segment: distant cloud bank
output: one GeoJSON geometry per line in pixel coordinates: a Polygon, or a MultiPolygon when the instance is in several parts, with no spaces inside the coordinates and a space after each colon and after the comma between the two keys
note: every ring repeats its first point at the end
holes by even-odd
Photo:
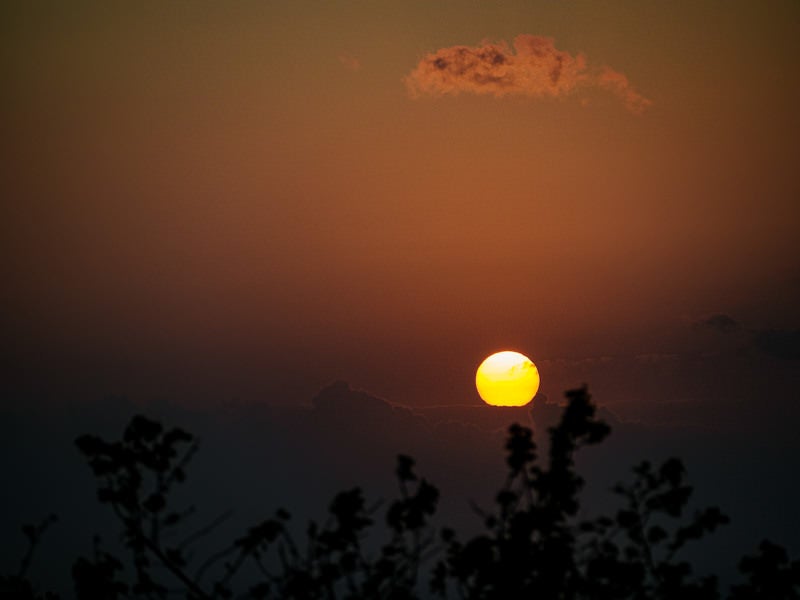
{"type": "Polygon", "coordinates": [[[756,348],[773,358],[788,360],[800,360],[800,330],[782,329],[784,330],[773,329],[761,330],[755,329],[745,330],[736,320],[725,314],[716,314],[698,321],[693,326],[696,331],[710,331],[723,334],[729,334],[743,332],[750,338],[748,345],[756,348]]]}
{"type": "Polygon", "coordinates": [[[496,43],[485,42],[478,46],[453,46],[440,49],[425,56],[404,80],[411,97],[453,95],[464,92],[502,97],[512,95],[534,97],[562,97],[584,88],[599,88],[609,91],[619,97],[631,112],[639,114],[653,103],[633,88],[625,75],[608,67],[590,68],[584,55],[580,53],[574,56],[555,47],[553,38],[524,34],[515,37],[512,48],[504,40],[496,43]]]}
{"type": "Polygon", "coordinates": [[[696,322],[693,326],[695,330],[703,331],[704,330],[727,334],[738,332],[742,329],[741,325],[731,317],[725,314],[714,314],[714,315],[704,318],[696,322]]]}

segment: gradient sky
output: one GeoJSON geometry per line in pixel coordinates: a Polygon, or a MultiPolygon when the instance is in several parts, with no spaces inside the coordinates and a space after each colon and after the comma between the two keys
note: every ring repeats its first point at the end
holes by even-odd
{"type": "Polygon", "coordinates": [[[704,503],[720,504],[735,523],[696,555],[732,581],[737,559],[767,537],[800,553],[800,437],[800,2],[782,1],[414,0],[247,2],[4,2],[0,6],[0,473],[9,484],[0,502],[0,571],[13,572],[26,547],[18,526],[55,510],[62,520],[37,551],[34,578],[68,590],[70,559],[90,551],[92,531],[113,532],[94,503],[94,485],[72,442],[81,432],[116,437],[132,413],[140,410],[198,433],[204,442],[190,481],[206,516],[240,506],[238,533],[282,504],[300,517],[321,515],[333,491],[364,484],[368,498],[389,497],[393,456],[402,451],[419,458],[420,471],[441,487],[445,517],[475,523],[467,499],[488,499],[503,476],[502,431],[511,418],[534,426],[538,440],[559,415],[563,390],[586,383],[615,433],[586,463],[590,510],[608,501],[607,489],[638,460],[683,456],[704,503]],[[502,348],[522,351],[537,364],[542,384],[533,407],[509,412],[482,406],[474,386],[474,370],[487,355],[502,348]]]}
{"type": "Polygon", "coordinates": [[[564,388],[587,381],[600,401],[636,418],[649,418],[668,405],[702,420],[718,418],[716,392],[748,406],[767,393],[790,394],[786,410],[796,415],[800,316],[800,188],[797,165],[800,130],[800,6],[797,2],[479,1],[270,2],[5,3],[0,10],[2,262],[4,401],[90,399],[123,393],[140,402],[163,396],[186,404],[228,401],[303,404],[331,380],[342,379],[392,401],[412,405],[476,403],[473,370],[488,353],[506,347],[526,352],[540,368],[543,394],[558,398],[564,388]],[[451,57],[459,45],[478,53],[500,47],[516,82],[501,89],[455,75],[410,83],[437,57],[451,57]],[[570,66],[555,86],[526,64],[517,36],[550,38],[546,59],[570,66]]]}

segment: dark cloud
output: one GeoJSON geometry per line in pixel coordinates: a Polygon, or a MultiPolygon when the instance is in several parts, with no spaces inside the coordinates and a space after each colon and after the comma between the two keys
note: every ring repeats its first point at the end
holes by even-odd
{"type": "Polygon", "coordinates": [[[338,380],[322,389],[311,401],[315,411],[333,417],[338,414],[357,410],[360,414],[380,418],[394,418],[411,421],[422,419],[413,410],[376,397],[365,391],[353,389],[347,381],[338,380]]]}
{"type": "Polygon", "coordinates": [[[696,330],[707,330],[725,334],[733,333],[741,330],[742,329],[739,323],[729,316],[724,314],[716,314],[700,320],[693,325],[696,330]]]}
{"type": "Polygon", "coordinates": [[[485,42],[479,46],[455,46],[442,48],[425,56],[404,80],[412,97],[423,95],[453,95],[463,92],[501,97],[512,95],[535,97],[564,97],[580,89],[595,87],[609,91],[621,99],[630,111],[639,114],[653,103],[633,89],[626,76],[607,66],[590,68],[583,53],[574,55],[556,48],[553,38],[523,34],[514,38],[513,47],[502,41],[495,43],[485,42]]]}
{"type": "Polygon", "coordinates": [[[795,360],[800,359],[800,330],[782,329],[746,329],[730,316],[723,314],[716,314],[696,322],[694,326],[695,330],[708,331],[724,334],[729,334],[743,332],[747,339],[747,348],[755,348],[770,357],[785,360],[795,360]]]}

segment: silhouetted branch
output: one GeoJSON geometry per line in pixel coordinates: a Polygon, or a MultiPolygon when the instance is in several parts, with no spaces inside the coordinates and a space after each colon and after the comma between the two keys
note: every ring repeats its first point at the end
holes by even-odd
{"type": "Polygon", "coordinates": [[[229,509],[210,523],[187,537],[178,545],[178,550],[183,551],[196,541],[209,534],[227,520],[234,514],[233,510],[229,509]]]}
{"type": "Polygon", "coordinates": [[[40,542],[43,535],[46,530],[58,521],[58,517],[54,514],[51,514],[46,517],[37,525],[23,525],[22,530],[28,540],[28,547],[26,552],[21,561],[20,568],[17,577],[24,578],[30,566],[35,551],[40,542]]]}
{"type": "MultiPolygon", "coordinates": [[[[344,491],[332,498],[323,526],[309,522],[303,547],[295,541],[288,528],[289,513],[282,511],[250,528],[232,544],[208,556],[191,575],[186,550],[230,518],[230,510],[184,538],[175,548],[162,545],[163,532],[184,522],[191,511],[168,511],[170,491],[181,481],[198,447],[191,435],[179,429],[168,430],[144,417],[134,417],[117,443],[86,435],[76,440],[96,478],[98,501],[110,506],[122,525],[123,538],[132,558],[133,585],[116,580],[124,571],[121,561],[95,546],[93,560],[79,558],[72,567],[77,599],[162,598],[173,592],[158,580],[167,573],[184,587],[177,592],[195,600],[234,597],[234,580],[250,559],[262,579],[248,586],[247,597],[292,599],[380,598],[390,600],[417,599],[424,565],[438,557],[431,569],[430,589],[437,597],[490,600],[536,597],[565,600],[612,599],[658,600],[719,598],[716,577],[695,578],[690,564],[676,559],[684,546],[713,532],[729,520],[717,507],[705,508],[687,519],[683,513],[692,493],[682,462],[672,458],[656,467],[645,461],[633,468],[633,481],[613,488],[624,503],[614,514],[580,522],[577,517],[583,480],[575,470],[575,452],[605,439],[610,427],[598,419],[586,387],[566,392],[568,403],[557,426],[549,428],[550,448],[543,462],[538,459],[531,429],[512,424],[506,443],[508,474],[489,511],[469,503],[484,525],[483,531],[463,541],[449,528],[437,532],[431,524],[439,500],[439,490],[414,472],[415,460],[403,454],[397,457],[398,498],[387,505],[384,516],[389,537],[372,557],[365,542],[381,504],[368,506],[360,487],[344,491]],[[201,584],[213,572],[213,583],[201,584]]],[[[787,600],[800,598],[800,561],[791,562],[785,550],[765,540],[756,555],[743,558],[739,568],[749,581],[732,588],[730,600],[787,600]]],[[[10,589],[16,597],[35,599],[32,587],[25,577],[42,534],[55,518],[49,517],[39,525],[23,528],[30,542],[18,575],[0,579],[0,595],[10,589]]]]}

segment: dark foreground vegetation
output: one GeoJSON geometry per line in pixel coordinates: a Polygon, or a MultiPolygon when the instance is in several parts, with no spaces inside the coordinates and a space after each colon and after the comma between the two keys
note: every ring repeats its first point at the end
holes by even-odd
{"type": "MultiPolygon", "coordinates": [[[[449,529],[437,529],[432,523],[439,495],[438,488],[415,474],[413,458],[398,455],[396,470],[400,496],[382,513],[368,506],[359,487],[340,493],[332,501],[325,523],[310,522],[298,540],[286,511],[253,526],[227,547],[207,556],[195,556],[195,546],[215,525],[187,532],[189,512],[170,506],[170,493],[186,476],[186,468],[197,447],[192,435],[180,429],[168,429],[140,415],[132,419],[120,441],[108,442],[88,434],[76,441],[98,481],[97,499],[118,516],[127,556],[114,556],[97,544],[93,556],[77,558],[72,568],[75,596],[80,599],[155,598],[400,599],[425,598],[502,599],[720,599],[717,578],[697,575],[680,550],[729,521],[717,507],[685,515],[691,492],[682,463],[674,458],[656,466],[643,462],[634,468],[632,482],[615,486],[621,505],[615,514],[584,521],[577,516],[583,479],[575,471],[574,456],[581,447],[599,443],[611,432],[609,426],[597,419],[586,388],[567,392],[568,401],[559,424],[551,429],[547,456],[539,458],[531,429],[513,424],[506,443],[508,475],[492,510],[475,509],[483,522],[482,533],[466,539],[449,529]]],[[[743,580],[726,595],[731,600],[800,598],[800,561],[791,562],[784,549],[768,541],[738,563],[743,580]]],[[[30,545],[17,574],[0,578],[0,598],[52,598],[25,577],[35,549],[52,521],[50,517],[37,526],[24,526],[30,545]]]]}

